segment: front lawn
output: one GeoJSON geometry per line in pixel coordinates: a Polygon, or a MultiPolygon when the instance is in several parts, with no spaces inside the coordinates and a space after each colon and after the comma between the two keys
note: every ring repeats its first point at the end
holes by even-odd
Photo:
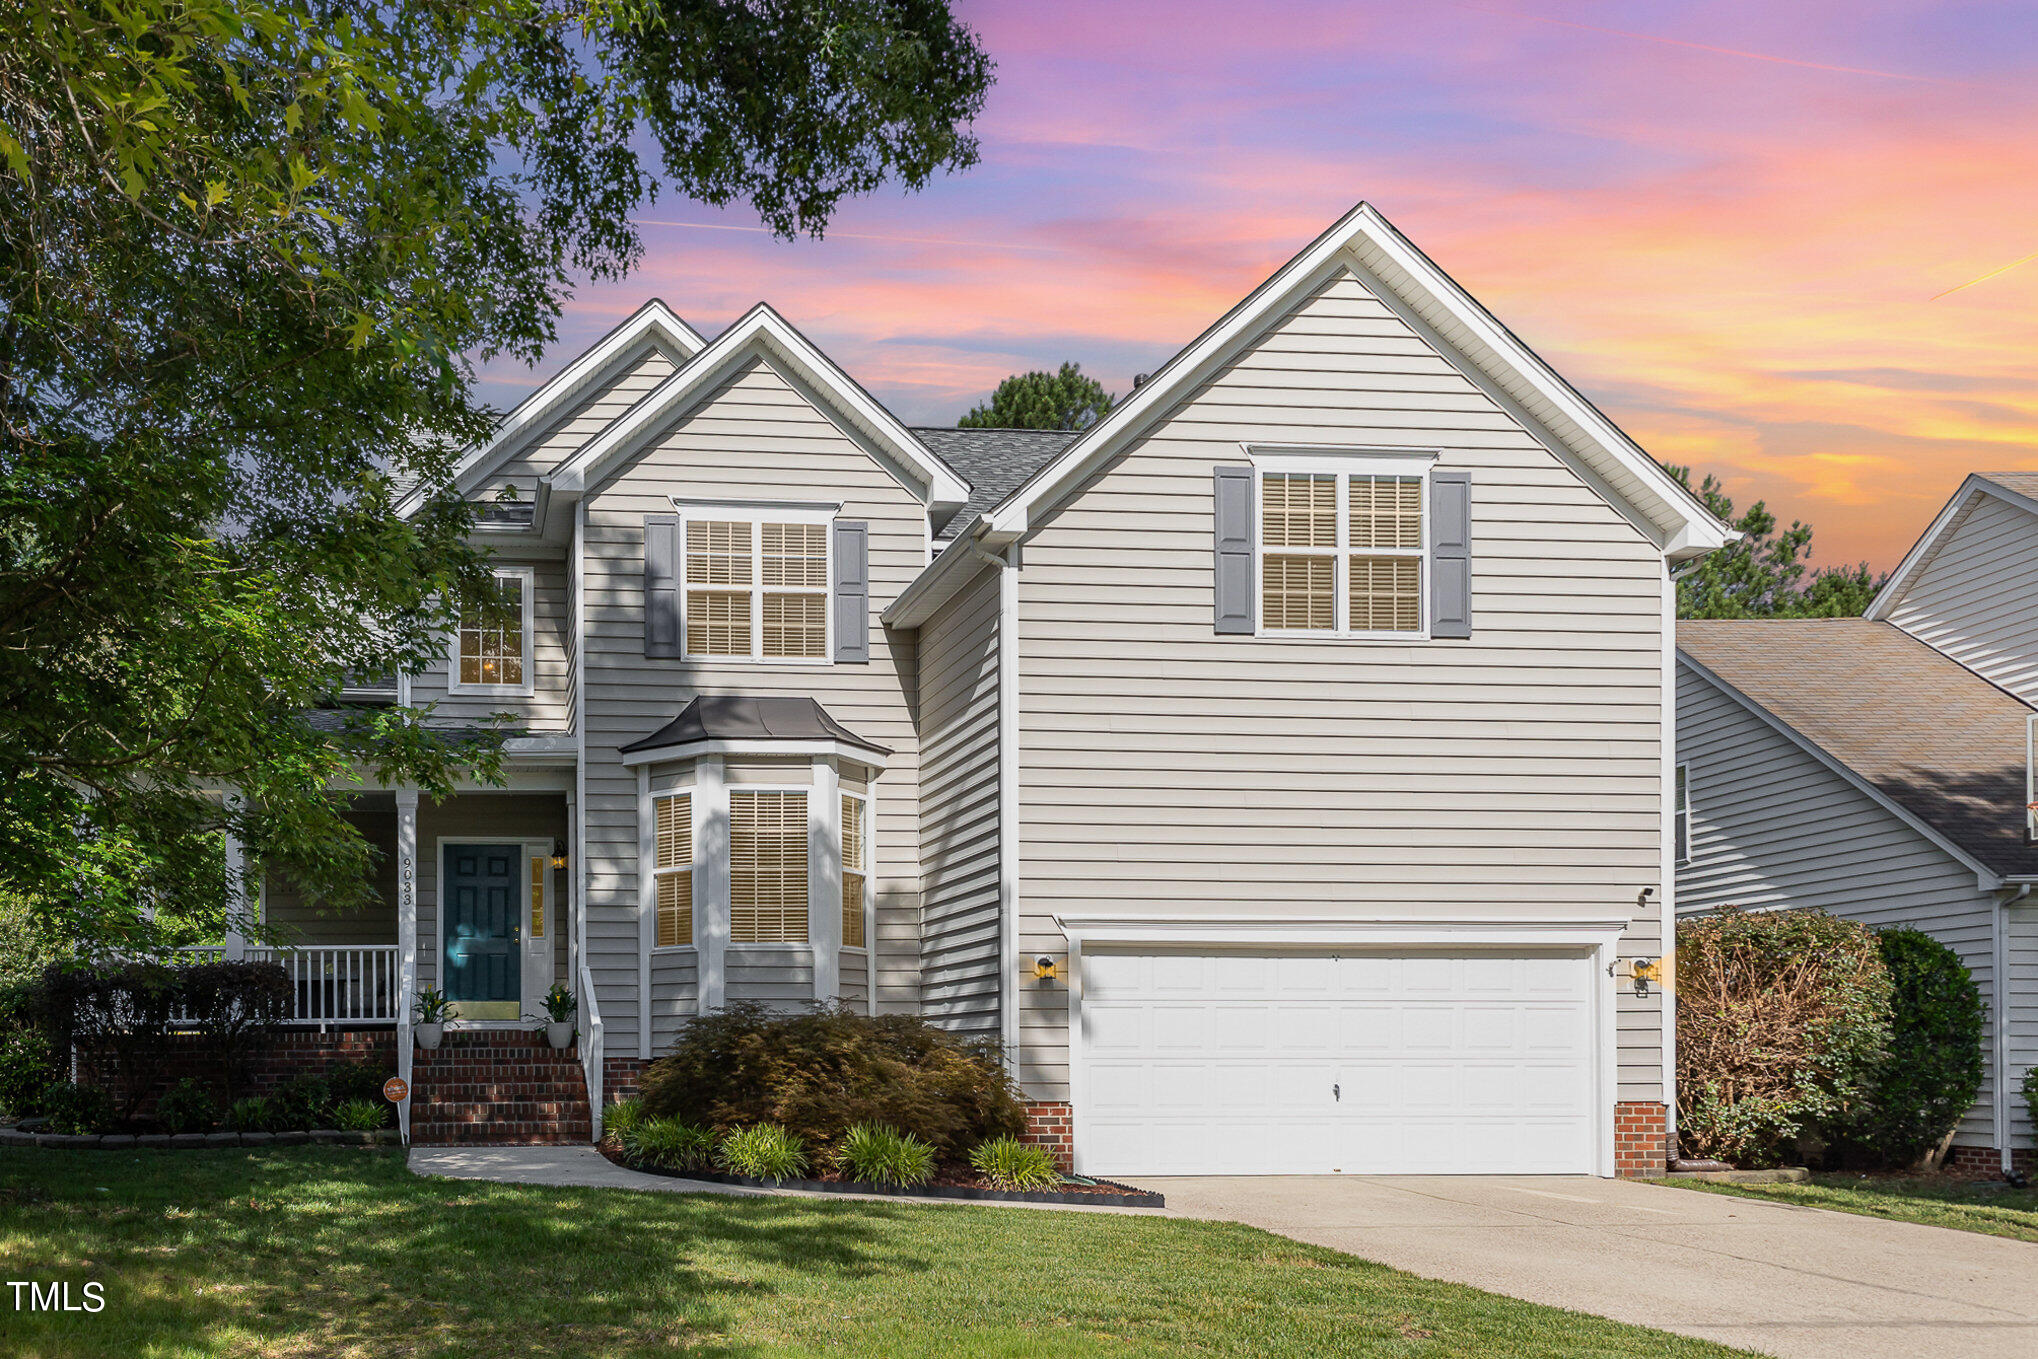
{"type": "Polygon", "coordinates": [[[441,1359],[525,1355],[964,1355],[1011,1359],[1106,1355],[1726,1356],[1738,1351],[1434,1282],[1236,1225],[1026,1210],[534,1188],[412,1177],[398,1153],[315,1147],[272,1151],[160,1152],[0,1151],[0,1260],[6,1279],[103,1283],[105,1311],[67,1315],[14,1311],[0,1293],[0,1351],[14,1359],[74,1356],[164,1359],[229,1356],[441,1359]]]}
{"type": "Polygon", "coordinates": [[[1867,1175],[1848,1173],[1815,1174],[1810,1182],[1745,1185],[1678,1180],[1664,1182],[1679,1187],[1808,1206],[2038,1242],[2038,1189],[2012,1189],[2004,1184],[1945,1176],[1867,1175]]]}

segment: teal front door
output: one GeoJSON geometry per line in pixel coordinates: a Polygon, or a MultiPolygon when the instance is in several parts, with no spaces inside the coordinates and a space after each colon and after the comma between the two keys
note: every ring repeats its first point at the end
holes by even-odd
{"type": "Polygon", "coordinates": [[[445,994],[449,1000],[479,1003],[520,1002],[521,847],[516,844],[448,844],[445,848],[442,933],[445,965],[445,994]]]}

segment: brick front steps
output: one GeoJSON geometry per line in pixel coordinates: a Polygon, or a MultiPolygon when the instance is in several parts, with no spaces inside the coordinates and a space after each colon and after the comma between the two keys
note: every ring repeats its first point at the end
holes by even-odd
{"type": "Polygon", "coordinates": [[[539,1032],[485,1031],[447,1032],[439,1049],[415,1051],[411,1084],[411,1133],[413,1145],[584,1145],[593,1139],[583,1072],[575,1049],[551,1050],[539,1032]]]}

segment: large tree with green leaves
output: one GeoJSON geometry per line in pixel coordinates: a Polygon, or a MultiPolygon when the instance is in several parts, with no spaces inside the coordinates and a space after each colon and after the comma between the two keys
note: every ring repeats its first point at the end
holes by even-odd
{"type": "Polygon", "coordinates": [[[304,714],[334,704],[345,676],[421,668],[439,654],[450,599],[489,594],[486,565],[466,543],[471,511],[446,489],[453,459],[493,426],[473,390],[475,360],[541,356],[574,277],[616,278],[640,257],[632,215],[663,184],[698,201],[750,204],[778,234],[821,233],[838,202],[890,180],[915,186],[976,159],[969,127],[991,79],[988,58],[939,0],[99,0],[25,0],[0,12],[0,879],[83,943],[157,943],[168,920],[218,920],[222,831],[336,906],[365,894],[367,853],[326,792],[356,772],[443,793],[464,770],[493,771],[501,727],[449,734],[421,711],[396,708],[313,722],[304,714]],[[432,491],[423,512],[397,519],[395,493],[413,482],[432,491]]]}
{"type": "Polygon", "coordinates": [[[1038,371],[1012,375],[1001,382],[988,401],[973,408],[958,421],[959,428],[1010,428],[1077,431],[1092,425],[1112,408],[1116,399],[1094,379],[1082,374],[1078,364],[1064,361],[1057,373],[1038,371]]]}
{"type": "MultiPolygon", "coordinates": [[[[1873,574],[1865,563],[1838,567],[1810,568],[1812,526],[1797,520],[1781,531],[1777,519],[1760,500],[1739,515],[1716,478],[1708,474],[1696,490],[1713,514],[1743,535],[1739,540],[1709,554],[1677,576],[1679,618],[1707,619],[1861,616],[1886,577],[1873,574]]],[[[1690,469],[1673,465],[1665,469],[1688,489],[1690,469]]]]}

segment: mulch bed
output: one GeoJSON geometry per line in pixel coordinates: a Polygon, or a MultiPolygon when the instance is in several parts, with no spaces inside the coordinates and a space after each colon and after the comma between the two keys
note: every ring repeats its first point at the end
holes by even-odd
{"type": "Polygon", "coordinates": [[[1065,1179],[1055,1191],[1010,1191],[987,1188],[972,1175],[941,1171],[928,1183],[903,1189],[846,1179],[838,1174],[776,1182],[709,1171],[681,1171],[628,1161],[613,1141],[605,1140],[599,1146],[600,1153],[612,1163],[635,1172],[666,1177],[757,1188],[787,1188],[819,1192],[900,1197],[1091,1206],[1164,1208],[1166,1202],[1161,1194],[1105,1180],[1065,1179]]]}

